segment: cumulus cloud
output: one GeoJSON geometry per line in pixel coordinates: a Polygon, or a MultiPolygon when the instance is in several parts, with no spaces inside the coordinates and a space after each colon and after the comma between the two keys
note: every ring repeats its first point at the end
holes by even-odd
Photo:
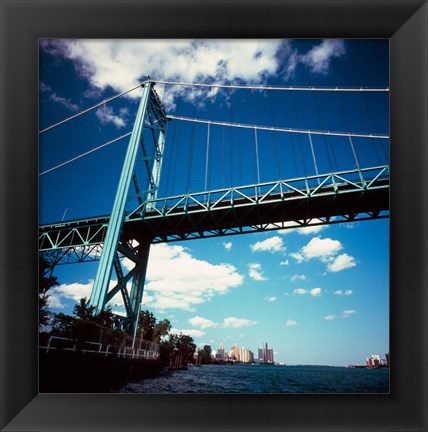
{"type": "Polygon", "coordinates": [[[253,326],[253,325],[257,324],[257,321],[252,321],[254,320],[240,318],[232,317],[227,317],[229,318],[225,318],[223,322],[223,326],[227,328],[236,328],[253,326]]]}
{"type": "Polygon", "coordinates": [[[293,290],[293,293],[299,295],[307,294],[308,291],[306,289],[300,288],[298,288],[293,290]]]}
{"type": "Polygon", "coordinates": [[[297,232],[302,235],[304,235],[315,234],[321,231],[327,227],[326,225],[315,225],[313,226],[308,226],[300,228],[297,229],[297,232]]]}
{"type": "Polygon", "coordinates": [[[320,296],[322,292],[321,288],[316,287],[318,288],[313,288],[309,290],[302,288],[298,288],[293,290],[293,293],[298,295],[302,295],[309,294],[312,296],[320,296]]]}
{"type": "Polygon", "coordinates": [[[304,261],[305,259],[302,254],[298,252],[293,252],[295,253],[290,253],[290,257],[294,258],[297,262],[298,263],[300,263],[304,261]]]}
{"type": "Polygon", "coordinates": [[[294,258],[298,263],[315,258],[319,260],[327,265],[327,270],[331,272],[337,272],[357,265],[354,258],[346,253],[338,254],[343,248],[343,247],[340,241],[329,238],[323,238],[316,236],[311,239],[308,244],[301,248],[300,251],[291,253],[290,256],[294,258]]]}
{"type": "Polygon", "coordinates": [[[273,302],[277,300],[277,297],[275,296],[269,296],[265,297],[265,300],[268,302],[273,302]]]}
{"type": "Polygon", "coordinates": [[[249,269],[249,275],[253,280],[260,281],[267,280],[267,278],[263,276],[263,273],[261,265],[257,263],[252,263],[248,265],[249,269]]]}
{"type": "Polygon", "coordinates": [[[192,318],[191,318],[188,320],[189,324],[190,324],[195,327],[199,327],[202,329],[204,329],[217,326],[216,325],[216,323],[214,321],[203,318],[203,317],[196,316],[192,318]]]}
{"type": "Polygon", "coordinates": [[[147,272],[145,290],[151,297],[150,301],[145,297],[146,304],[158,310],[165,310],[171,308],[177,308],[192,311],[196,305],[206,302],[216,295],[226,294],[229,290],[242,284],[244,278],[236,271],[235,267],[229,264],[215,264],[193,257],[183,246],[173,246],[165,244],[152,245],[147,272]]]}
{"type": "Polygon", "coordinates": [[[230,249],[231,251],[232,246],[232,242],[224,242],[223,245],[225,249],[229,251],[230,249]]]}
{"type": "Polygon", "coordinates": [[[297,326],[297,322],[295,320],[289,319],[286,322],[286,326],[297,326]]]}
{"type": "MultiPolygon", "coordinates": [[[[75,112],[79,111],[79,106],[76,104],[72,103],[70,99],[67,99],[63,97],[58,96],[56,93],[52,93],[49,98],[51,100],[65,107],[69,110],[75,112]]],[[[46,89],[47,85],[46,87],[45,85],[45,91],[46,89]]]]}
{"type": "Polygon", "coordinates": [[[297,281],[303,281],[307,279],[305,275],[299,275],[297,274],[290,277],[291,282],[293,282],[293,283],[297,281]]]}
{"type": "Polygon", "coordinates": [[[345,253],[335,257],[333,261],[329,262],[327,266],[327,269],[332,272],[337,272],[342,270],[348,268],[356,266],[356,263],[354,258],[345,253]]]}
{"type": "Polygon", "coordinates": [[[181,333],[181,334],[186,335],[193,337],[199,338],[204,336],[205,334],[205,332],[201,330],[193,329],[181,329],[171,328],[170,333],[173,334],[177,334],[177,335],[181,333]]]}
{"type": "Polygon", "coordinates": [[[50,295],[49,300],[49,306],[55,308],[64,308],[63,301],[66,300],[72,300],[76,302],[79,302],[81,298],[85,297],[89,299],[94,281],[90,280],[85,284],[79,283],[61,284],[52,288],[49,292],[50,295]]]}
{"type": "Polygon", "coordinates": [[[302,252],[305,258],[309,259],[312,258],[323,258],[328,257],[333,255],[343,248],[342,244],[337,240],[333,240],[329,238],[325,238],[323,239],[319,237],[313,237],[307,245],[302,248],[302,252]]]}
{"type": "MultiPolygon", "coordinates": [[[[114,114],[113,110],[111,106],[103,105],[101,108],[97,109],[95,113],[97,117],[103,125],[111,123],[112,124],[118,128],[118,129],[123,127],[126,126],[126,122],[124,118],[115,114],[114,114]]],[[[123,112],[124,114],[127,112],[123,112]]]]}
{"type": "Polygon", "coordinates": [[[255,244],[250,245],[251,249],[253,252],[264,251],[273,252],[273,253],[277,252],[281,252],[285,250],[285,249],[282,238],[278,236],[274,236],[263,241],[256,242],[255,244]]]}
{"type": "Polygon", "coordinates": [[[280,266],[286,266],[290,265],[289,260],[284,260],[286,261],[281,261],[280,264],[280,266]]]}
{"type": "Polygon", "coordinates": [[[329,68],[330,63],[333,58],[338,58],[345,54],[345,45],[343,40],[335,39],[326,39],[319,44],[315,46],[309,51],[305,55],[300,56],[300,60],[304,65],[308,66],[311,71],[317,73],[321,73],[326,74],[329,68]]]}
{"type": "Polygon", "coordinates": [[[328,315],[324,317],[325,320],[344,319],[346,319],[350,317],[356,313],[356,311],[354,310],[344,310],[341,315],[328,315]]]}
{"type": "Polygon", "coordinates": [[[336,295],[343,296],[348,296],[352,295],[353,291],[351,290],[337,290],[333,293],[336,295]]]}
{"type": "MultiPolygon", "coordinates": [[[[326,73],[333,58],[340,57],[345,51],[344,42],[339,40],[326,40],[319,43],[306,52],[298,53],[290,40],[261,39],[231,40],[212,39],[202,40],[113,40],[77,39],[73,40],[45,39],[40,42],[41,49],[54,56],[60,56],[73,62],[74,66],[80,75],[88,81],[92,90],[102,90],[110,88],[119,93],[139,85],[149,75],[156,80],[170,80],[184,82],[249,83],[264,83],[271,77],[281,74],[287,79],[293,75],[300,63],[314,73],[326,73]],[[278,70],[281,63],[284,70],[278,70]]],[[[215,95],[218,89],[192,88],[185,92],[178,86],[168,88],[166,93],[161,95],[166,106],[174,107],[174,98],[180,94],[190,100],[202,100],[215,95]]],[[[126,97],[139,98],[139,92],[130,92],[126,97]]],[[[163,89],[160,85],[158,92],[163,93],[163,89]]]]}

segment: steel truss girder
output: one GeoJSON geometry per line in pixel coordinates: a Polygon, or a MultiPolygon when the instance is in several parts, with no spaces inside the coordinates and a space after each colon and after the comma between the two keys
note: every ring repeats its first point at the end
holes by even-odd
{"type": "MultiPolygon", "coordinates": [[[[261,231],[273,229],[272,224],[279,229],[303,226],[313,219],[319,220],[321,224],[326,224],[387,217],[389,205],[389,166],[377,167],[260,184],[146,201],[137,214],[133,212],[126,217],[121,240],[144,237],[156,243],[261,231]],[[342,202],[340,209],[338,205],[338,201],[342,202]],[[309,208],[305,213],[304,206],[309,208]]],[[[61,263],[78,262],[99,259],[99,249],[94,249],[96,245],[102,244],[109,218],[99,218],[40,227],[39,251],[49,257],[49,262],[61,263]],[[87,233],[97,233],[96,237],[87,233]]]]}

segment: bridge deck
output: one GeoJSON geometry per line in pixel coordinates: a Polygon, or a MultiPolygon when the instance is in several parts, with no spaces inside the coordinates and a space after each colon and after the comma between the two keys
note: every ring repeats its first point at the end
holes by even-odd
{"type": "MultiPolygon", "coordinates": [[[[246,187],[256,192],[252,195],[243,193],[243,189],[231,189],[148,201],[128,215],[123,226],[121,242],[133,240],[157,243],[242,233],[301,226],[309,224],[325,224],[383,217],[388,217],[389,201],[389,176],[384,167],[372,179],[348,180],[342,175],[331,175],[315,179],[319,182],[298,190],[291,182],[282,182],[246,187]]],[[[41,252],[72,248],[86,248],[103,243],[108,225],[109,216],[41,226],[39,232],[39,248],[41,252]]]]}

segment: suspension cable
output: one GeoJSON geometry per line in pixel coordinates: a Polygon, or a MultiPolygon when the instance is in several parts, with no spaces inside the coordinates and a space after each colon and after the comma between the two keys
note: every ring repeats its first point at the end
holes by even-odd
{"type": "Polygon", "coordinates": [[[137,89],[141,87],[141,83],[139,85],[134,87],[114,96],[104,100],[94,105],[67,118],[66,118],[59,122],[49,126],[39,132],[39,134],[43,133],[55,127],[67,122],[88,112],[115,99],[120,97],[137,89]]]}
{"type": "Polygon", "coordinates": [[[389,88],[363,88],[365,87],[355,88],[324,87],[302,86],[297,87],[291,86],[282,86],[264,85],[256,86],[252,85],[214,84],[200,83],[178,82],[161,80],[157,80],[154,82],[158,83],[172,85],[202,87],[217,88],[240,89],[263,90],[295,91],[317,91],[352,92],[389,92],[389,88]]]}
{"type": "Polygon", "coordinates": [[[169,115],[168,118],[175,120],[191,122],[202,123],[223,126],[252,129],[272,131],[301,134],[306,134],[310,133],[313,135],[321,135],[353,137],[365,138],[380,139],[389,139],[389,136],[385,135],[365,134],[359,134],[343,132],[317,131],[315,130],[303,129],[285,128],[268,126],[258,125],[254,125],[239,123],[232,123],[220,121],[216,121],[192,118],[180,116],[173,115],[169,115]]]}
{"type": "Polygon", "coordinates": [[[115,139],[105,143],[99,146],[79,155],[58,165],[46,170],[39,174],[39,176],[41,176],[57,169],[68,164],[81,158],[102,148],[112,144],[130,135],[131,135],[132,132],[128,132],[128,133],[121,136],[115,139]]]}

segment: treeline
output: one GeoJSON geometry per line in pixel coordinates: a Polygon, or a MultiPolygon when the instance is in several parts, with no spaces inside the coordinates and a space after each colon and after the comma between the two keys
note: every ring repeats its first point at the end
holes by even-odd
{"type": "MultiPolygon", "coordinates": [[[[95,307],[89,305],[86,298],[82,298],[79,303],[74,306],[72,315],[61,313],[51,313],[49,309],[49,290],[58,284],[57,278],[52,276],[49,263],[40,257],[39,278],[39,315],[40,335],[41,339],[56,336],[76,340],[76,348],[80,349],[88,342],[100,343],[104,345],[109,345],[117,350],[133,337],[122,330],[117,329],[117,318],[110,308],[96,314],[95,307]]],[[[159,346],[160,359],[163,364],[172,368],[182,368],[194,361],[196,346],[192,337],[188,335],[171,333],[171,324],[168,319],[158,320],[149,310],[140,311],[137,329],[135,333],[135,346],[138,346],[141,340],[152,342],[159,346]]]]}

